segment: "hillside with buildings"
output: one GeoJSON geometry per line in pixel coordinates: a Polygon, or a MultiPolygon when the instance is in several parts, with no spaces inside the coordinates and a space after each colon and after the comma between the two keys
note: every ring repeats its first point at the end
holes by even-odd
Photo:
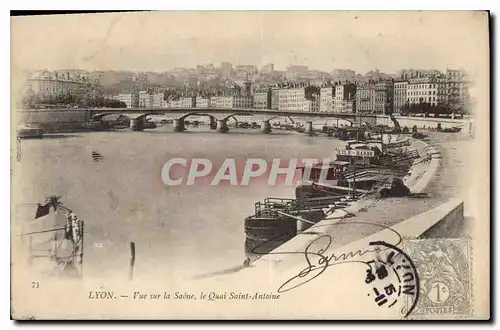
{"type": "Polygon", "coordinates": [[[330,72],[313,70],[305,66],[290,65],[283,71],[275,70],[273,63],[259,68],[253,65],[235,65],[223,61],[219,67],[198,65],[194,68],[175,68],[167,72],[89,71],[74,70],[29,72],[26,76],[25,91],[22,106],[31,108],[46,107],[63,104],[78,107],[174,108],[207,108],[212,107],[241,109],[248,108],[320,112],[383,114],[397,113],[404,114],[452,114],[467,114],[470,108],[469,81],[466,72],[460,69],[449,69],[445,71],[406,69],[393,74],[372,70],[363,75],[348,69],[336,69],[330,72]]]}

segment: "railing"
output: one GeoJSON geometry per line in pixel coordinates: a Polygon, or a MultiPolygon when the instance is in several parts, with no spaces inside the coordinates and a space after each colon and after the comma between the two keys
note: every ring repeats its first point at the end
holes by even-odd
{"type": "Polygon", "coordinates": [[[419,155],[418,150],[413,150],[411,151],[406,152],[399,154],[392,154],[391,157],[387,158],[381,158],[381,165],[390,167],[391,168],[402,167],[406,167],[411,162],[415,159],[419,158],[419,155]]]}
{"type": "Polygon", "coordinates": [[[279,198],[269,197],[261,201],[255,203],[255,215],[260,216],[264,214],[267,216],[270,215],[274,215],[280,212],[290,213],[294,214],[304,210],[320,209],[325,208],[340,202],[340,200],[345,196],[328,196],[326,197],[299,199],[279,198]]]}
{"type": "Polygon", "coordinates": [[[309,198],[301,200],[297,200],[297,208],[300,209],[308,208],[311,209],[324,208],[339,202],[345,196],[329,196],[325,197],[309,198]]]}
{"type": "Polygon", "coordinates": [[[260,201],[255,203],[255,215],[260,215],[264,212],[272,212],[276,210],[283,210],[288,211],[296,205],[296,199],[282,198],[268,197],[262,202],[260,201]]]}
{"type": "MultiPolygon", "coordinates": [[[[93,108],[88,110],[99,111],[104,110],[112,112],[135,112],[133,111],[146,112],[150,111],[153,112],[160,112],[164,111],[169,113],[176,112],[190,111],[197,112],[212,112],[210,111],[218,112],[229,112],[233,111],[240,112],[245,112],[257,114],[281,114],[298,115],[309,114],[314,113],[318,115],[325,115],[339,114],[337,113],[322,112],[314,111],[316,112],[299,110],[273,109],[242,108],[208,107],[203,108],[191,107],[180,107],[154,108],[156,107],[140,108],[134,107],[132,108],[93,108]]],[[[353,112],[351,113],[341,113],[341,115],[348,116],[357,115],[353,112]]]]}

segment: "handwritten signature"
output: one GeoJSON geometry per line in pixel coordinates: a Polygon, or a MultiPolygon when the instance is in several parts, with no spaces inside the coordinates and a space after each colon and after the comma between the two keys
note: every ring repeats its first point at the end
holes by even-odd
{"type": "MultiPolygon", "coordinates": [[[[360,260],[355,260],[357,257],[361,257],[372,252],[382,251],[388,249],[387,247],[382,248],[378,247],[368,247],[365,249],[359,249],[355,251],[349,251],[339,254],[332,253],[328,255],[327,252],[331,245],[333,240],[331,235],[325,234],[316,238],[309,243],[303,252],[279,252],[259,253],[258,248],[271,241],[278,240],[281,236],[261,244],[253,249],[253,254],[280,255],[285,255],[296,254],[303,255],[306,265],[298,273],[287,280],[276,290],[280,293],[289,291],[307,283],[324,273],[328,267],[348,263],[361,263],[369,266],[368,262],[360,260]]],[[[378,224],[362,222],[348,222],[344,223],[327,224],[314,227],[317,228],[325,226],[365,225],[376,227],[382,230],[387,229],[394,236],[391,244],[395,246],[399,245],[402,240],[401,235],[396,231],[388,227],[378,224]]]]}

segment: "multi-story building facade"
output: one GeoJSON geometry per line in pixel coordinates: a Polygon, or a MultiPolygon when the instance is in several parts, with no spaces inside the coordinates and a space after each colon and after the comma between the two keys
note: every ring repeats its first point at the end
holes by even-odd
{"type": "Polygon", "coordinates": [[[241,96],[234,96],[232,99],[232,108],[237,109],[249,109],[253,107],[253,100],[252,96],[243,95],[241,96]]]}
{"type": "Polygon", "coordinates": [[[335,86],[328,86],[326,87],[322,87],[320,90],[320,107],[319,111],[324,112],[331,112],[335,109],[334,108],[335,86]]]}
{"type": "Polygon", "coordinates": [[[303,111],[304,107],[305,95],[305,88],[288,88],[286,89],[280,89],[278,93],[278,110],[283,111],[303,111]]]}
{"type": "Polygon", "coordinates": [[[253,107],[257,109],[271,109],[271,101],[272,103],[271,96],[271,90],[269,89],[270,90],[257,91],[254,93],[253,98],[253,107]]]}
{"type": "Polygon", "coordinates": [[[388,115],[393,113],[394,99],[394,82],[389,80],[381,81],[375,84],[375,114],[383,114],[388,115]]]}
{"type": "Polygon", "coordinates": [[[212,96],[211,98],[210,96],[208,103],[210,108],[215,108],[217,105],[217,101],[220,96],[212,96]]]}
{"type": "Polygon", "coordinates": [[[399,70],[397,73],[397,77],[404,80],[419,78],[433,77],[437,77],[441,75],[441,73],[437,70],[433,70],[411,69],[402,69],[404,70],[399,70]]]}
{"type": "Polygon", "coordinates": [[[139,107],[139,94],[137,93],[121,93],[120,95],[119,93],[117,99],[122,102],[125,103],[127,108],[135,108],[139,107]]]}
{"type": "Polygon", "coordinates": [[[345,110],[343,106],[344,96],[344,89],[342,84],[336,84],[335,89],[335,98],[333,99],[335,111],[340,113],[341,112],[345,112],[345,110]]]}
{"type": "Polygon", "coordinates": [[[468,106],[469,96],[468,86],[465,80],[465,72],[462,70],[456,70],[448,69],[444,75],[434,70],[430,73],[423,75],[421,74],[414,78],[408,80],[407,95],[408,104],[427,104],[434,106],[447,108],[453,111],[464,109],[468,106]]]}
{"type": "Polygon", "coordinates": [[[249,96],[218,96],[210,98],[210,107],[216,108],[229,109],[248,109],[252,108],[253,99],[249,96]]]}
{"type": "Polygon", "coordinates": [[[233,103],[232,98],[233,100],[233,96],[219,96],[211,99],[214,101],[212,103],[214,108],[232,108],[233,103]]]}
{"type": "Polygon", "coordinates": [[[309,99],[304,99],[303,103],[303,107],[302,111],[309,112],[317,112],[321,109],[319,109],[320,105],[320,100],[318,96],[316,94],[309,99]]]}
{"type": "Polygon", "coordinates": [[[465,74],[464,70],[456,69],[451,69],[447,68],[446,73],[446,78],[451,82],[458,82],[463,80],[463,77],[465,74]]]}
{"type": "Polygon", "coordinates": [[[180,103],[180,107],[183,108],[194,108],[196,104],[195,105],[196,99],[195,97],[182,97],[179,99],[180,103]]]}
{"type": "Polygon", "coordinates": [[[153,95],[148,93],[147,91],[143,91],[139,92],[139,107],[144,108],[148,108],[152,107],[153,101],[153,95]]]}
{"type": "Polygon", "coordinates": [[[196,98],[194,97],[181,97],[178,99],[172,99],[168,100],[168,107],[173,108],[194,108],[196,105],[196,98]]]}
{"type": "Polygon", "coordinates": [[[155,108],[163,108],[164,104],[163,105],[164,98],[164,94],[162,93],[156,93],[152,95],[152,107],[155,108]]]}
{"type": "Polygon", "coordinates": [[[278,110],[283,111],[319,111],[320,106],[320,89],[310,86],[307,87],[295,88],[284,88],[278,90],[278,110]]]}
{"type": "Polygon", "coordinates": [[[394,112],[399,113],[402,111],[403,107],[407,104],[408,100],[407,96],[408,82],[403,80],[404,81],[396,81],[394,84],[394,112]]]}
{"type": "Polygon", "coordinates": [[[446,106],[448,99],[448,93],[447,80],[442,78],[428,77],[418,78],[409,79],[407,89],[407,99],[409,104],[415,104],[426,103],[432,106],[446,106]]]}
{"type": "Polygon", "coordinates": [[[460,106],[464,108],[468,108],[470,103],[470,97],[469,86],[469,82],[467,81],[462,81],[460,85],[459,94],[460,102],[460,106]]]}
{"type": "MultiPolygon", "coordinates": [[[[348,103],[354,101],[356,97],[356,85],[352,83],[346,83],[344,84],[339,84],[335,86],[335,96],[334,100],[335,104],[334,107],[336,112],[343,113],[348,112],[348,103]]],[[[351,112],[355,110],[356,109],[351,109],[351,112]]]]}
{"type": "Polygon", "coordinates": [[[375,113],[375,85],[372,83],[362,84],[357,86],[356,91],[356,111],[363,113],[375,113]]]}
{"type": "Polygon", "coordinates": [[[447,88],[448,101],[447,103],[450,109],[454,110],[458,110],[462,108],[466,107],[469,101],[469,96],[468,83],[465,79],[466,75],[464,70],[452,69],[447,69],[446,74],[447,84],[446,88],[447,88]]]}
{"type": "Polygon", "coordinates": [[[179,99],[170,99],[172,100],[168,100],[168,108],[181,108],[181,103],[179,99]]]}
{"type": "Polygon", "coordinates": [[[272,88],[271,91],[271,109],[274,110],[278,110],[279,108],[279,89],[277,88],[272,88]]]}
{"type": "Polygon", "coordinates": [[[210,98],[208,97],[204,97],[198,96],[196,99],[196,108],[209,108],[210,106],[210,98]]]}
{"type": "Polygon", "coordinates": [[[53,97],[63,94],[82,95],[86,94],[93,90],[94,90],[93,81],[88,78],[88,77],[77,75],[72,76],[69,72],[64,73],[45,71],[40,71],[27,78],[26,90],[34,94],[43,99],[47,99],[53,97]]]}

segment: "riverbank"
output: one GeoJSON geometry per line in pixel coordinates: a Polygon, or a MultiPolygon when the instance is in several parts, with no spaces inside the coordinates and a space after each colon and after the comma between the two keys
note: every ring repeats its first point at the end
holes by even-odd
{"type": "MultiPolygon", "coordinates": [[[[360,308],[370,308],[374,300],[366,294],[370,291],[365,285],[366,264],[357,262],[356,253],[370,249],[368,242],[382,240],[398,245],[398,238],[393,229],[403,237],[419,237],[450,212],[449,209],[463,210],[459,195],[452,193],[443,193],[442,186],[451,181],[455,180],[456,190],[463,187],[445,166],[452,166],[454,161],[463,160],[462,154],[457,154],[455,158],[446,159],[450,154],[443,149],[450,147],[443,139],[453,139],[452,134],[430,133],[427,141],[413,140],[412,148],[419,151],[420,158],[415,160],[410,172],[403,180],[413,192],[424,192],[429,194],[429,198],[412,198],[362,199],[350,205],[350,211],[354,213],[353,217],[346,218],[326,219],[299,234],[291,240],[247,266],[232,270],[233,276],[213,276],[199,282],[200,287],[207,285],[213,290],[217,288],[227,288],[233,283],[240,288],[279,291],[289,301],[302,301],[313,293],[313,297],[324,296],[331,303],[315,305],[311,307],[298,303],[295,308],[303,310],[311,308],[319,315],[329,315],[342,303],[342,317],[349,317],[345,310],[352,310],[354,314],[360,308]],[[343,301],[331,297],[358,297],[352,305],[350,298],[343,301]],[[452,195],[459,198],[449,200],[452,195]],[[325,258],[328,258],[328,270],[325,258]]],[[[280,314],[279,307],[269,303],[273,317],[280,314]]],[[[385,310],[376,310],[372,317],[380,318],[385,310]]]]}
{"type": "Polygon", "coordinates": [[[472,164],[473,160],[470,152],[474,147],[474,140],[464,133],[458,134],[445,134],[433,132],[428,132],[430,144],[432,144],[437,151],[439,151],[442,157],[433,178],[426,187],[426,192],[434,198],[441,200],[456,197],[464,201],[464,214],[466,219],[459,231],[459,236],[467,236],[471,234],[473,221],[478,221],[471,218],[471,214],[479,214],[478,210],[473,210],[477,205],[477,196],[473,190],[464,187],[474,187],[474,176],[471,172],[472,164]]]}
{"type": "MultiPolygon", "coordinates": [[[[446,128],[459,127],[462,129],[461,132],[467,134],[474,134],[475,126],[474,119],[470,118],[447,118],[433,117],[401,116],[395,115],[394,117],[398,122],[401,127],[406,127],[411,128],[415,126],[420,130],[436,130],[439,123],[442,128],[446,128]]],[[[386,125],[394,128],[394,124],[389,116],[383,115],[377,115],[375,125],[386,125]]]]}
{"type": "MultiPolygon", "coordinates": [[[[408,152],[417,151],[419,156],[413,163],[409,172],[403,179],[404,184],[409,188],[412,193],[422,193],[434,174],[439,164],[439,152],[432,146],[421,140],[411,139],[412,143],[407,150],[408,152]]],[[[350,206],[346,207],[344,212],[341,208],[325,219],[326,220],[330,220],[342,217],[347,213],[354,214],[361,210],[365,211],[376,203],[382,200],[374,199],[371,195],[366,198],[362,198],[358,201],[352,202],[350,206]]]]}
{"type": "MultiPolygon", "coordinates": [[[[265,267],[270,267],[269,262],[273,264],[278,263],[285,268],[291,267],[301,258],[287,253],[305,251],[315,236],[326,235],[331,236],[332,242],[328,249],[334,249],[361,239],[410,218],[439,205],[444,200],[433,198],[395,198],[381,199],[377,196],[366,195],[342,210],[337,210],[326,218],[293,238],[270,253],[253,262],[254,266],[265,267]],[[354,216],[344,217],[348,212],[354,216]]],[[[419,140],[413,139],[408,151],[417,150],[419,154],[419,158],[415,160],[410,172],[403,180],[412,192],[424,192],[438,169],[441,157],[438,151],[429,143],[419,140]]]]}

